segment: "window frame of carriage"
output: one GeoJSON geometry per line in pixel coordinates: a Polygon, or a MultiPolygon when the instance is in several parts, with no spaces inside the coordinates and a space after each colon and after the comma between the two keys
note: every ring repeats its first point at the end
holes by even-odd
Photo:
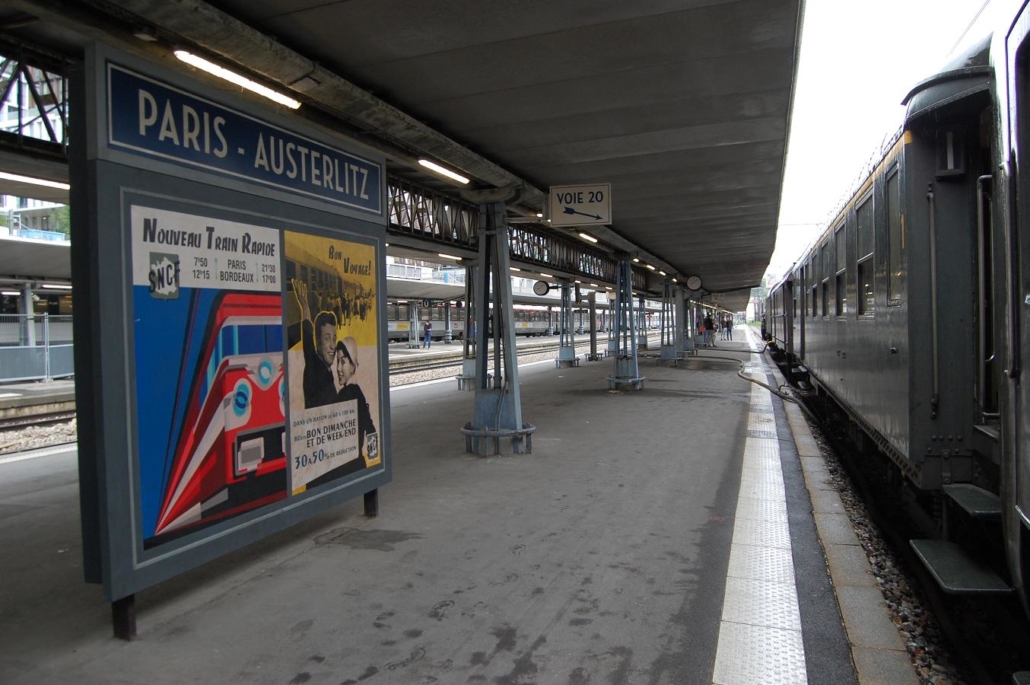
{"type": "Polygon", "coordinates": [[[855,203],[856,262],[856,318],[866,320],[875,318],[875,218],[876,204],[872,188],[855,203]],[[870,289],[867,294],[863,287],[863,280],[869,281],[867,285],[870,289]],[[865,234],[863,238],[863,219],[866,219],[865,234]]]}
{"type": "Polygon", "coordinates": [[[902,280],[905,244],[904,214],[901,210],[902,191],[900,162],[896,161],[885,173],[884,180],[885,214],[887,223],[886,232],[887,245],[886,284],[886,307],[901,307],[903,291],[901,286],[902,280]],[[892,182],[897,194],[892,198],[892,182]],[[896,217],[896,222],[892,221],[896,217]]]}

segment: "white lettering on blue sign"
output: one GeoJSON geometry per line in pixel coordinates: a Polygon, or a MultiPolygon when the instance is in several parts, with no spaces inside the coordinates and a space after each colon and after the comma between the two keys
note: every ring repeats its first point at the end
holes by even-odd
{"type": "Polygon", "coordinates": [[[109,144],[112,148],[186,165],[361,209],[381,215],[382,169],[380,164],[311,140],[152,79],[108,64],[109,144]]]}

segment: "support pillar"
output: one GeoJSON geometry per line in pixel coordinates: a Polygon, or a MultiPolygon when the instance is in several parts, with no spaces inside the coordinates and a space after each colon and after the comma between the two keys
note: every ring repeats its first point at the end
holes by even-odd
{"type": "Polygon", "coordinates": [[[639,375],[637,348],[637,324],[633,306],[631,262],[628,255],[620,255],[618,264],[617,283],[617,291],[613,321],[613,327],[616,331],[617,350],[615,355],[614,372],[608,379],[609,389],[622,389],[623,385],[635,390],[641,390],[645,379],[639,375]]]}
{"type": "Polygon", "coordinates": [[[467,265],[465,275],[465,312],[463,348],[462,373],[457,378],[460,390],[473,390],[475,386],[478,327],[477,311],[475,305],[476,301],[475,286],[478,270],[475,265],[467,265]]]}
{"type": "Polygon", "coordinates": [[[560,280],[561,294],[561,307],[559,315],[559,341],[558,356],[556,360],[556,367],[561,368],[578,366],[579,359],[575,352],[575,345],[573,331],[572,286],[567,280],[560,280]]]}
{"type": "Polygon", "coordinates": [[[639,302],[638,317],[638,344],[640,349],[648,350],[648,332],[645,305],[645,299],[643,295],[640,295],[638,300],[639,302]]]}
{"type": "Polygon", "coordinates": [[[598,324],[597,326],[596,292],[592,292],[588,295],[589,317],[590,352],[587,358],[588,361],[600,361],[603,355],[598,352],[597,340],[598,324]]]}
{"type": "Polygon", "coordinates": [[[608,344],[606,352],[606,356],[616,356],[618,351],[618,318],[616,315],[616,302],[617,296],[609,295],[608,320],[608,344]]]}
{"type": "Polygon", "coordinates": [[[674,311],[672,285],[667,278],[663,284],[663,290],[662,307],[660,315],[660,359],[664,362],[674,362],[682,355],[682,347],[677,344],[677,338],[682,338],[682,325],[679,325],[674,311]],[[678,337],[676,333],[677,329],[681,330],[678,337]]]}
{"type": "Polygon", "coordinates": [[[466,451],[483,456],[512,453],[517,454],[531,453],[531,436],[536,427],[522,421],[521,405],[511,288],[508,234],[504,202],[491,201],[480,203],[479,259],[475,289],[477,328],[477,349],[484,351],[476,359],[474,419],[461,429],[466,438],[466,451]],[[487,333],[492,337],[494,375],[488,374],[487,333]],[[493,317],[492,330],[487,327],[492,304],[493,317]]]}
{"type": "Polygon", "coordinates": [[[693,342],[693,335],[690,321],[688,320],[686,294],[683,288],[681,287],[676,289],[676,297],[675,302],[678,340],[677,345],[682,355],[689,354],[697,354],[693,342]]]}
{"type": "Polygon", "coordinates": [[[413,301],[409,301],[409,326],[408,349],[416,349],[420,347],[421,339],[421,330],[419,314],[419,305],[413,301]]]}
{"type": "Polygon", "coordinates": [[[31,283],[26,283],[22,285],[20,311],[22,315],[21,321],[20,340],[21,346],[35,347],[36,341],[34,322],[34,312],[32,296],[32,288],[31,283]]]}

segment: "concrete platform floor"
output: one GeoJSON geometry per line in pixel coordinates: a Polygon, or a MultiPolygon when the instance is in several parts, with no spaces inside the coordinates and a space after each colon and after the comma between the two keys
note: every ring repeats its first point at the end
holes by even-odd
{"type": "MultiPolygon", "coordinates": [[[[128,644],[111,638],[110,612],[99,588],[82,584],[75,457],[67,453],[0,465],[0,609],[0,683],[494,683],[501,684],[712,683],[745,443],[751,384],[736,377],[734,364],[705,358],[707,352],[677,368],[642,364],[645,391],[607,392],[611,361],[558,370],[549,362],[522,370],[523,419],[537,425],[532,455],[483,458],[467,455],[458,428],[472,416],[472,393],[454,390],[453,381],[392,390],[394,482],[380,490],[380,517],[367,519],[358,500],[137,595],[139,639],[128,644]]],[[[776,434],[781,448],[808,683],[857,683],[849,644],[825,563],[787,414],[776,400],[776,434]]],[[[710,353],[751,359],[746,342],[721,345],[710,353]]]]}

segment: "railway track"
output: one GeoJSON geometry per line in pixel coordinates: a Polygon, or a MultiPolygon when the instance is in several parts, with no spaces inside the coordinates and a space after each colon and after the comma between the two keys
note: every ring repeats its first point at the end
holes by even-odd
{"type": "MultiPolygon", "coordinates": [[[[462,366],[463,360],[463,352],[458,352],[442,357],[430,359],[409,360],[399,359],[391,360],[389,372],[391,376],[462,366]]],[[[551,352],[556,352],[558,348],[558,342],[549,342],[533,345],[525,345],[517,348],[517,357],[522,358],[527,356],[551,352]]],[[[586,344],[577,344],[577,349],[588,347],[586,344]]]]}
{"type": "Polygon", "coordinates": [[[868,445],[858,445],[852,440],[846,418],[833,412],[826,412],[827,407],[810,394],[796,393],[820,419],[820,430],[845,471],[864,506],[866,514],[903,568],[909,587],[913,589],[924,610],[931,615],[944,637],[943,647],[950,653],[951,660],[960,665],[968,683],[1007,683],[1012,672],[1025,668],[1026,660],[1022,655],[1026,644],[1030,644],[1030,627],[1015,602],[946,595],[916,556],[908,542],[912,537],[925,537],[933,532],[923,529],[925,513],[913,509],[914,500],[898,496],[897,481],[889,478],[874,448],[868,445]]]}
{"type": "Polygon", "coordinates": [[[77,412],[73,409],[68,410],[48,411],[34,413],[30,413],[0,417],[0,430],[7,430],[31,426],[45,425],[67,421],[75,418],[77,412]]]}

